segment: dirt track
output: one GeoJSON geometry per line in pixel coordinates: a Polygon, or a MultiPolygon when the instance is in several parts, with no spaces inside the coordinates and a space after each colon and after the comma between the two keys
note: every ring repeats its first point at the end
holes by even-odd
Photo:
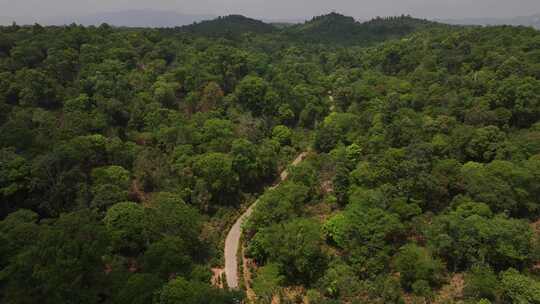
{"type": "MultiPolygon", "coordinates": [[[[241,226],[244,220],[250,216],[257,202],[256,200],[236,221],[228,233],[225,242],[224,254],[225,264],[225,275],[228,287],[230,288],[237,289],[239,280],[238,273],[238,267],[237,263],[238,259],[237,255],[240,241],[241,231],[241,226]]],[[[292,163],[293,167],[298,164],[307,156],[307,152],[302,152],[292,163]]],[[[287,179],[288,175],[287,169],[281,172],[279,182],[271,188],[278,186],[283,181],[287,179]]]]}

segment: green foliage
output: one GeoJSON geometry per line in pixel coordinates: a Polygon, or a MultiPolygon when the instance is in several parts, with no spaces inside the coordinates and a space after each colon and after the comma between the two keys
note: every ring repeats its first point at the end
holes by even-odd
{"type": "Polygon", "coordinates": [[[242,297],[238,293],[225,291],[214,289],[202,282],[188,281],[181,277],[179,277],[168,282],[162,289],[156,302],[162,304],[173,304],[177,303],[196,304],[223,304],[232,304],[241,301],[242,297]]]}
{"type": "Polygon", "coordinates": [[[207,153],[196,159],[194,165],[194,171],[195,175],[205,180],[208,185],[211,194],[215,202],[227,203],[227,195],[234,193],[238,184],[238,175],[233,169],[233,160],[229,155],[221,153],[207,153]]]}
{"type": "Polygon", "coordinates": [[[50,109],[59,106],[57,87],[56,89],[55,84],[46,74],[39,70],[33,69],[20,69],[15,75],[14,84],[13,89],[18,92],[17,98],[21,105],[27,107],[38,106],[50,109]]]}
{"type": "Polygon", "coordinates": [[[130,179],[130,172],[119,166],[109,166],[107,167],[94,168],[92,172],[93,185],[91,190],[94,197],[92,201],[92,205],[101,209],[112,205],[118,202],[126,201],[128,198],[128,190],[130,179]]]}
{"type": "Polygon", "coordinates": [[[540,284],[535,280],[520,273],[514,269],[509,269],[501,274],[502,296],[504,300],[514,303],[540,303],[540,284]]]}
{"type": "MultiPolygon", "coordinates": [[[[273,223],[277,223],[284,222],[300,214],[301,214],[302,204],[306,202],[309,197],[309,190],[306,186],[290,182],[288,182],[275,189],[273,189],[265,193],[260,197],[253,213],[245,224],[246,228],[253,233],[257,231],[261,228],[270,226],[273,223]]],[[[249,248],[253,248],[251,244],[249,248]]]]}
{"type": "Polygon", "coordinates": [[[358,293],[361,289],[358,278],[351,267],[345,264],[337,264],[337,263],[329,266],[324,275],[317,283],[319,288],[324,291],[324,294],[332,298],[339,299],[348,299],[353,298],[356,293],[358,293]]]}
{"type": "Polygon", "coordinates": [[[389,261],[389,255],[392,251],[392,247],[390,241],[397,238],[402,231],[403,227],[397,216],[387,212],[378,208],[367,208],[358,203],[351,202],[342,215],[337,215],[337,218],[332,218],[330,225],[332,240],[339,247],[345,250],[349,256],[350,262],[358,267],[362,276],[370,276],[378,273],[384,270],[389,261]]]}
{"type": "Polygon", "coordinates": [[[256,145],[249,141],[245,139],[238,139],[233,142],[231,152],[233,156],[233,165],[234,171],[238,173],[239,177],[239,182],[249,186],[260,178],[260,165],[258,161],[258,153],[256,145]]]}
{"type": "Polygon", "coordinates": [[[297,220],[286,224],[278,229],[275,239],[282,243],[274,251],[270,246],[270,259],[280,263],[282,272],[284,272],[289,281],[294,282],[294,281],[313,282],[320,274],[321,269],[324,269],[325,263],[325,257],[321,249],[321,244],[322,240],[319,225],[314,222],[302,220],[297,220]]]}
{"type": "Polygon", "coordinates": [[[412,285],[412,289],[413,293],[419,296],[425,297],[429,297],[433,295],[432,290],[429,282],[425,280],[416,280],[412,285]]]}
{"type": "MultiPolygon", "coordinates": [[[[337,146],[337,144],[341,142],[345,144],[351,143],[351,138],[356,130],[359,117],[351,113],[344,113],[332,112],[324,119],[324,123],[317,132],[314,145],[317,150],[324,152],[328,152],[337,146]]],[[[354,147],[355,151],[348,151],[353,154],[351,156],[359,154],[358,148],[354,147]]]]}
{"type": "Polygon", "coordinates": [[[143,262],[142,266],[148,273],[154,273],[165,280],[174,275],[179,275],[186,276],[190,274],[193,263],[189,255],[190,251],[185,242],[185,241],[178,237],[173,237],[167,236],[160,240],[151,244],[145,252],[143,258],[143,262]]]}
{"type": "Polygon", "coordinates": [[[146,245],[148,236],[145,230],[145,209],[139,204],[131,202],[122,202],[114,205],[107,210],[107,213],[104,219],[104,223],[112,243],[114,250],[135,254],[141,251],[146,245]]]}
{"type": "Polygon", "coordinates": [[[499,290],[499,282],[497,276],[491,268],[484,266],[473,266],[469,274],[466,275],[465,280],[464,294],[468,297],[479,299],[496,300],[499,290]]]}
{"type": "Polygon", "coordinates": [[[339,246],[344,246],[345,242],[346,242],[345,227],[347,227],[347,221],[349,220],[343,212],[336,214],[327,220],[324,225],[323,228],[326,238],[334,242],[339,246]]]}
{"type": "Polygon", "coordinates": [[[321,152],[328,152],[332,150],[336,146],[339,141],[339,135],[338,131],[334,128],[329,126],[329,127],[324,126],[318,130],[315,136],[315,141],[314,145],[315,149],[321,152]]]}
{"type": "Polygon", "coordinates": [[[275,263],[279,266],[280,274],[284,275],[288,282],[301,282],[305,284],[315,281],[320,275],[321,270],[324,269],[326,263],[324,254],[321,247],[322,239],[319,225],[313,221],[301,219],[297,219],[285,223],[281,225],[277,224],[261,230],[255,235],[254,240],[255,246],[261,246],[257,249],[251,249],[251,253],[254,251],[267,258],[269,262],[275,263]]]}
{"type": "Polygon", "coordinates": [[[274,127],[272,131],[272,138],[277,141],[282,145],[288,145],[291,143],[292,131],[287,127],[283,125],[279,125],[275,127],[274,127]]]}
{"type": "Polygon", "coordinates": [[[241,293],[211,289],[209,266],[221,263],[221,240],[237,207],[261,197],[243,230],[248,252],[262,266],[254,282],[262,301],[270,301],[270,294],[296,284],[308,299],[316,303],[403,303],[404,289],[419,301],[437,301],[445,263],[450,276],[465,273],[464,301],[535,303],[536,279],[529,275],[538,255],[536,230],[529,223],[540,215],[540,70],[540,32],[527,27],[453,27],[405,16],[380,18],[361,23],[333,12],[301,24],[279,27],[240,16],[229,16],[180,28],[156,29],[69,26],[53,27],[11,25],[0,28],[0,243],[0,303],[237,303],[243,299],[241,293]],[[311,146],[316,151],[299,165],[289,169],[289,180],[265,192],[292,157],[311,146]]]}
{"type": "Polygon", "coordinates": [[[154,85],[154,92],[153,92],[155,100],[157,101],[163,105],[169,107],[174,105],[176,101],[176,96],[175,94],[177,89],[175,84],[168,83],[162,82],[156,82],[154,85]]]}
{"type": "Polygon", "coordinates": [[[17,155],[13,149],[8,148],[0,150],[0,194],[2,195],[3,201],[13,197],[27,189],[28,189],[29,185],[27,178],[30,170],[28,162],[24,158],[19,155],[17,155]]]}
{"type": "Polygon", "coordinates": [[[253,282],[253,290],[257,296],[257,299],[263,303],[271,303],[273,295],[277,293],[280,287],[284,282],[284,277],[280,274],[280,270],[279,265],[270,263],[258,269],[258,270],[255,278],[253,282]]]}
{"type": "Polygon", "coordinates": [[[31,211],[24,209],[20,209],[10,214],[0,222],[0,238],[4,244],[0,252],[0,262],[3,268],[9,266],[10,261],[15,258],[29,246],[34,243],[35,240],[38,235],[38,227],[37,223],[38,215],[31,211]]]}
{"type": "Polygon", "coordinates": [[[103,227],[99,225],[96,215],[88,211],[62,215],[56,220],[46,224],[41,224],[35,241],[21,249],[13,258],[12,262],[2,271],[1,279],[5,284],[5,292],[4,297],[8,302],[19,303],[26,303],[37,297],[43,296],[44,303],[55,303],[63,301],[71,301],[81,303],[95,303],[99,298],[99,290],[107,281],[103,270],[102,259],[106,252],[108,241],[103,227]]]}
{"type": "Polygon", "coordinates": [[[226,16],[220,17],[216,19],[193,24],[183,27],[182,30],[195,34],[213,36],[219,36],[228,35],[233,36],[242,34],[246,32],[250,32],[262,34],[266,33],[270,33],[276,29],[273,26],[254,19],[249,18],[239,15],[230,15],[226,16]]]}
{"type": "Polygon", "coordinates": [[[316,185],[318,181],[317,170],[315,166],[311,163],[306,161],[301,163],[294,166],[290,166],[288,170],[289,176],[288,178],[290,181],[299,185],[303,185],[313,190],[316,185]]]}
{"type": "Polygon", "coordinates": [[[391,37],[400,37],[412,32],[416,29],[430,26],[434,27],[438,25],[426,20],[415,19],[408,16],[381,18],[379,17],[370,21],[362,23],[357,22],[351,17],[341,15],[333,12],[329,14],[315,17],[303,24],[296,25],[286,28],[286,33],[296,38],[316,43],[339,44],[353,45],[358,44],[363,45],[387,39],[391,37]]]}
{"type": "Polygon", "coordinates": [[[152,203],[152,207],[146,209],[146,225],[148,232],[148,236],[150,240],[155,241],[160,240],[167,236],[176,236],[181,237],[187,247],[196,250],[199,241],[198,237],[201,227],[201,218],[197,211],[192,207],[188,205],[178,196],[170,193],[156,193],[153,198],[152,203]]]}
{"type": "Polygon", "coordinates": [[[205,121],[203,126],[202,133],[202,139],[206,144],[209,150],[219,152],[228,152],[231,142],[234,137],[233,131],[233,127],[231,122],[227,120],[217,119],[210,119],[205,121]]]}
{"type": "Polygon", "coordinates": [[[396,216],[377,208],[366,208],[357,203],[351,203],[345,211],[343,215],[337,215],[331,219],[329,225],[333,228],[331,234],[336,236],[332,238],[338,246],[344,248],[353,247],[357,245],[364,245],[375,249],[380,248],[386,239],[392,238],[392,235],[398,234],[402,228],[400,223],[396,216]]]}
{"type": "Polygon", "coordinates": [[[132,274],[129,278],[125,284],[121,289],[118,294],[114,299],[114,303],[125,304],[144,304],[152,302],[155,293],[159,290],[162,285],[162,282],[159,278],[152,274],[132,274]]]}
{"type": "Polygon", "coordinates": [[[395,258],[395,268],[400,274],[400,281],[402,286],[407,290],[413,290],[417,295],[426,296],[431,292],[431,287],[436,287],[441,283],[444,267],[441,261],[434,259],[429,251],[414,244],[409,244],[401,248],[395,258]]]}
{"type": "Polygon", "coordinates": [[[376,282],[375,288],[373,292],[375,292],[374,297],[380,298],[386,303],[404,303],[404,301],[401,294],[402,292],[399,280],[394,277],[379,277],[376,282]]]}
{"type": "Polygon", "coordinates": [[[475,200],[487,203],[494,211],[501,212],[508,212],[513,215],[519,215],[536,214],[538,206],[535,197],[535,189],[532,185],[535,181],[534,173],[529,168],[518,165],[508,161],[494,161],[486,165],[470,162],[464,165],[461,170],[463,178],[465,189],[470,196],[475,200]]]}
{"type": "Polygon", "coordinates": [[[488,162],[494,159],[497,154],[498,146],[505,142],[505,136],[504,132],[501,132],[497,127],[493,126],[489,126],[482,128],[476,129],[470,140],[469,145],[465,148],[466,152],[471,159],[480,161],[484,161],[488,162]]]}
{"type": "Polygon", "coordinates": [[[247,109],[253,112],[254,114],[259,115],[269,110],[270,105],[266,102],[266,96],[269,89],[268,83],[263,79],[259,77],[250,75],[241,80],[237,86],[235,90],[235,94],[238,102],[242,105],[247,109]]]}
{"type": "Polygon", "coordinates": [[[436,217],[428,232],[429,243],[436,253],[443,257],[453,269],[462,269],[477,263],[487,263],[497,269],[505,269],[509,267],[523,267],[529,264],[533,255],[532,242],[532,231],[526,222],[501,215],[493,216],[487,205],[471,202],[465,202],[454,210],[436,217]]]}

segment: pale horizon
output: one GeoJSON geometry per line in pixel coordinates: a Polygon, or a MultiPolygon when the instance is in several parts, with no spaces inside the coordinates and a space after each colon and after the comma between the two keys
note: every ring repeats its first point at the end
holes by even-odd
{"type": "Polygon", "coordinates": [[[480,0],[472,2],[467,0],[444,1],[440,0],[403,0],[398,2],[394,0],[364,0],[360,1],[344,0],[339,0],[331,2],[319,0],[276,0],[272,1],[258,0],[232,0],[220,1],[210,0],[196,1],[190,0],[180,1],[158,0],[154,1],[132,0],[91,1],[65,0],[51,0],[47,1],[31,0],[19,0],[15,3],[11,0],[0,0],[0,6],[3,10],[0,14],[0,22],[5,23],[13,21],[20,23],[26,23],[46,21],[56,17],[65,19],[127,11],[149,10],[174,14],[191,15],[218,16],[233,14],[238,14],[261,20],[305,20],[315,16],[329,13],[334,11],[354,18],[358,20],[365,20],[380,16],[410,15],[418,18],[433,19],[492,18],[509,18],[521,16],[530,16],[540,13],[540,0],[519,0],[515,1],[491,0],[480,0]]]}

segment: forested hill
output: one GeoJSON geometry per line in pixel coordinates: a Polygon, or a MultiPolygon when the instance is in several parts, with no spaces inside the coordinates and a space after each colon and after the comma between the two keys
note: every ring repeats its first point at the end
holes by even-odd
{"type": "Polygon", "coordinates": [[[523,16],[511,18],[471,18],[455,19],[451,19],[439,20],[442,22],[450,24],[467,25],[481,25],[485,26],[492,25],[503,25],[524,26],[528,26],[533,27],[540,30],[540,14],[535,14],[528,16],[523,16]]]}
{"type": "Polygon", "coordinates": [[[295,38],[310,42],[333,43],[352,45],[364,45],[389,39],[402,37],[417,30],[436,27],[442,27],[445,25],[425,20],[413,18],[409,16],[402,16],[381,18],[379,17],[370,21],[364,22],[356,22],[354,18],[335,13],[329,13],[331,14],[315,17],[310,21],[287,28],[285,32],[295,38]]]}
{"type": "Polygon", "coordinates": [[[257,20],[240,15],[227,15],[229,16],[219,17],[215,19],[192,24],[179,28],[183,31],[189,32],[189,33],[210,36],[238,35],[245,33],[257,33],[259,34],[276,32],[277,28],[270,24],[265,23],[259,20],[257,20]]]}

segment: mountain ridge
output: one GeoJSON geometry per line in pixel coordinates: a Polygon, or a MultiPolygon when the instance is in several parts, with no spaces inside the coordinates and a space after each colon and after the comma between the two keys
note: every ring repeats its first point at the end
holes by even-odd
{"type": "Polygon", "coordinates": [[[413,32],[413,31],[431,26],[444,26],[443,24],[423,19],[416,18],[406,15],[387,17],[377,17],[368,21],[357,21],[352,17],[333,12],[332,13],[314,17],[310,20],[304,23],[291,26],[285,29],[285,32],[294,37],[312,42],[330,42],[350,44],[378,42],[390,38],[395,38],[403,36],[413,32]]]}
{"type": "Polygon", "coordinates": [[[13,21],[19,24],[31,24],[38,23],[44,25],[68,25],[74,23],[89,26],[94,25],[96,26],[105,23],[115,26],[124,27],[153,27],[157,28],[168,27],[174,27],[188,25],[193,23],[215,18],[215,15],[207,14],[197,14],[181,13],[173,11],[169,11],[148,9],[133,9],[129,10],[124,10],[105,12],[99,12],[76,16],[55,16],[39,18],[17,17],[0,17],[0,24],[10,25],[13,21]]]}
{"type": "Polygon", "coordinates": [[[530,26],[540,30],[540,13],[527,16],[520,16],[509,18],[472,18],[450,19],[440,19],[439,21],[444,23],[460,25],[479,25],[488,26],[501,25],[524,26],[530,26]]]}

